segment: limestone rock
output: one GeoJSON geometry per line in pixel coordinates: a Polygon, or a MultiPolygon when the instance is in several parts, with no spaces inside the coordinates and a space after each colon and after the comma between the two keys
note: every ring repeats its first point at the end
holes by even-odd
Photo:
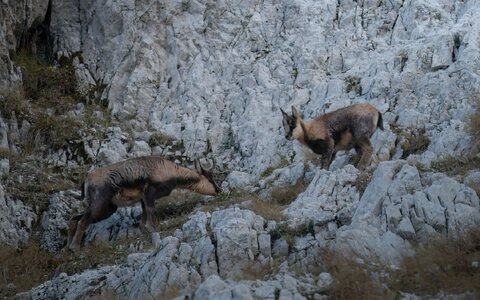
{"type": "Polygon", "coordinates": [[[22,201],[13,199],[6,195],[3,185],[0,184],[0,242],[7,244],[16,248],[21,245],[25,245],[28,241],[33,223],[37,218],[37,216],[29,206],[25,205],[22,201]]]}
{"type": "Polygon", "coordinates": [[[66,234],[68,230],[68,223],[69,219],[83,210],[85,205],[80,201],[75,198],[73,193],[65,192],[60,192],[53,195],[50,199],[48,209],[41,215],[40,225],[42,229],[42,233],[40,241],[43,248],[51,252],[56,252],[64,246],[66,239],[66,234]]]}

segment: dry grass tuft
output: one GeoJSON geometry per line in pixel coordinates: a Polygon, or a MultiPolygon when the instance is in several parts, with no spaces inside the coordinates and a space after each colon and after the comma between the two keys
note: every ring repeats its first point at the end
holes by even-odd
{"type": "Polygon", "coordinates": [[[51,276],[53,270],[58,266],[59,262],[46,252],[40,248],[37,243],[31,242],[27,247],[17,250],[11,247],[4,245],[0,246],[0,298],[8,298],[14,296],[16,293],[28,290],[44,281],[48,280],[51,276]]]}
{"type": "Polygon", "coordinates": [[[373,174],[374,169],[369,169],[360,173],[352,184],[357,190],[359,193],[361,198],[366,188],[371,181],[373,174]]]}
{"type": "Polygon", "coordinates": [[[40,137],[39,140],[40,144],[49,146],[54,150],[58,150],[74,144],[81,139],[81,134],[83,127],[81,123],[72,117],[64,116],[56,116],[43,113],[39,113],[34,117],[31,129],[30,128],[31,139],[34,140],[40,137]]]}
{"type": "Polygon", "coordinates": [[[473,138],[473,142],[472,149],[477,152],[480,148],[480,97],[477,97],[476,104],[476,109],[474,113],[470,116],[470,120],[468,128],[469,133],[471,134],[473,138]]]}
{"type": "Polygon", "coordinates": [[[330,273],[335,280],[331,289],[328,293],[333,299],[393,299],[394,295],[391,291],[381,286],[380,282],[372,275],[376,274],[366,266],[355,259],[356,256],[351,253],[347,254],[341,252],[324,249],[321,255],[325,266],[326,272],[330,273]]]}
{"type": "Polygon", "coordinates": [[[30,99],[37,105],[43,108],[51,108],[58,112],[62,113],[71,109],[73,105],[79,102],[81,96],[77,91],[74,66],[70,63],[55,67],[46,63],[37,57],[25,51],[20,51],[14,55],[13,59],[17,65],[21,67],[25,92],[26,97],[30,99]]]}
{"type": "Polygon", "coordinates": [[[397,137],[401,143],[401,147],[403,151],[402,159],[408,158],[407,157],[412,154],[418,154],[422,153],[427,150],[430,143],[430,139],[426,135],[425,128],[414,128],[407,131],[399,130],[401,129],[392,126],[392,130],[396,133],[397,137]]]}
{"type": "Polygon", "coordinates": [[[83,246],[80,253],[76,255],[70,252],[61,253],[56,255],[48,252],[41,248],[37,242],[30,240],[28,245],[23,248],[17,250],[8,246],[0,246],[0,298],[10,298],[18,293],[27,291],[43,282],[51,279],[55,276],[62,272],[69,274],[79,273],[87,269],[101,267],[99,266],[123,263],[127,254],[127,249],[129,244],[135,241],[131,239],[112,243],[98,243],[83,246]]]}
{"type": "Polygon", "coordinates": [[[268,202],[255,197],[248,203],[247,208],[253,211],[257,214],[268,220],[272,220],[279,221],[285,220],[285,216],[283,215],[282,211],[286,207],[274,202],[268,202]]]}
{"type": "Polygon", "coordinates": [[[480,168],[480,157],[472,155],[468,155],[460,157],[454,157],[450,156],[440,160],[436,161],[431,164],[432,169],[438,172],[446,173],[451,176],[456,175],[467,175],[468,171],[480,168]]]}
{"type": "Polygon", "coordinates": [[[447,239],[445,238],[437,239],[426,245],[418,246],[416,250],[416,255],[404,258],[399,270],[392,274],[393,279],[390,284],[394,289],[414,293],[418,295],[434,295],[442,291],[448,294],[457,294],[464,293],[468,291],[475,292],[480,296],[480,229],[476,228],[459,237],[447,239]]]}
{"type": "Polygon", "coordinates": [[[243,280],[265,280],[271,277],[277,273],[281,262],[275,261],[277,260],[272,260],[269,264],[263,265],[256,262],[252,262],[241,270],[234,279],[238,281],[243,280]]]}
{"type": "Polygon", "coordinates": [[[262,172],[261,177],[267,177],[271,175],[276,169],[279,169],[284,167],[288,165],[289,163],[288,159],[282,158],[280,162],[274,166],[269,167],[262,172]]]}
{"type": "Polygon", "coordinates": [[[299,179],[295,184],[289,186],[281,187],[276,187],[272,189],[271,195],[272,201],[280,205],[288,205],[294,201],[301,192],[305,191],[305,190],[307,186],[303,179],[299,179]]]}
{"type": "Polygon", "coordinates": [[[20,121],[28,117],[28,103],[24,92],[22,88],[13,88],[12,90],[4,91],[0,91],[0,95],[5,95],[2,97],[0,97],[0,112],[2,117],[6,119],[11,119],[14,115],[20,121]]]}

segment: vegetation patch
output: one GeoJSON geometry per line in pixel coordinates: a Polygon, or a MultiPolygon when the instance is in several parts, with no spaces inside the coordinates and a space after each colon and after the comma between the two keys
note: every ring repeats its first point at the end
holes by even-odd
{"type": "Polygon", "coordinates": [[[307,185],[302,178],[292,185],[281,187],[273,187],[271,194],[272,201],[279,205],[288,205],[294,201],[298,196],[301,192],[305,191],[307,185]]]}
{"type": "Polygon", "coordinates": [[[361,81],[361,77],[357,76],[347,76],[344,81],[346,86],[346,93],[349,93],[350,91],[354,91],[356,95],[361,95],[362,93],[361,81]]]}
{"type": "Polygon", "coordinates": [[[468,130],[470,134],[471,134],[473,138],[473,142],[472,149],[478,153],[478,151],[480,147],[480,97],[477,97],[476,102],[476,109],[474,113],[470,116],[470,121],[468,126],[468,130]]]}
{"type": "Polygon", "coordinates": [[[406,158],[412,154],[418,154],[422,153],[427,150],[430,143],[430,139],[426,135],[425,128],[418,128],[414,129],[402,130],[398,127],[392,126],[392,130],[397,136],[397,141],[401,143],[401,149],[403,150],[402,159],[406,158]]]}
{"type": "Polygon", "coordinates": [[[219,195],[214,198],[214,200],[207,202],[209,203],[204,203],[200,209],[206,212],[211,212],[219,209],[226,208],[232,205],[241,203],[251,199],[252,195],[243,190],[239,189],[234,189],[227,192],[223,192],[219,195]]]}
{"type": "Polygon", "coordinates": [[[81,139],[81,131],[83,130],[83,126],[79,121],[72,117],[68,116],[62,116],[52,115],[45,113],[38,113],[34,117],[30,131],[31,137],[34,142],[34,144],[47,145],[54,151],[59,150],[73,144],[81,139]]]}
{"type": "Polygon", "coordinates": [[[149,139],[148,143],[150,147],[172,145],[172,142],[176,139],[173,137],[158,132],[153,134],[152,134],[149,139]]]}
{"type": "Polygon", "coordinates": [[[12,198],[19,199],[30,205],[39,213],[47,206],[50,195],[55,192],[68,189],[77,188],[86,171],[86,167],[78,167],[75,163],[67,168],[63,167],[56,167],[42,160],[43,155],[56,153],[60,156],[65,155],[67,162],[74,161],[80,164],[90,163],[91,158],[86,154],[84,143],[93,140],[102,140],[105,136],[104,130],[110,123],[109,115],[104,106],[93,103],[87,104],[87,99],[77,91],[77,84],[72,59],[62,57],[55,66],[47,63],[40,58],[26,51],[21,50],[12,55],[14,61],[22,69],[23,85],[1,93],[5,95],[0,101],[0,111],[6,120],[26,123],[28,132],[20,132],[21,136],[16,140],[10,141],[17,143],[18,154],[5,148],[0,151],[0,156],[10,160],[10,173],[4,183],[8,193],[12,198]],[[70,111],[77,107],[80,113],[83,104],[84,112],[74,116],[70,111]]]}
{"type": "Polygon", "coordinates": [[[119,242],[105,243],[97,243],[83,246],[79,255],[75,255],[71,252],[67,252],[59,254],[53,254],[41,248],[36,241],[30,240],[27,246],[17,249],[4,245],[0,245],[0,298],[12,298],[15,294],[29,290],[45,281],[50,280],[59,273],[64,272],[70,275],[82,272],[87,269],[96,268],[106,265],[120,264],[125,262],[125,258],[128,253],[128,245],[136,241],[136,238],[119,242]]]}
{"type": "Polygon", "coordinates": [[[265,280],[275,275],[279,271],[280,262],[272,259],[269,263],[264,265],[257,262],[253,262],[249,264],[240,271],[234,279],[238,281],[243,280],[252,280],[250,281],[259,280],[265,280]]]}
{"type": "Polygon", "coordinates": [[[459,175],[465,175],[471,170],[480,169],[480,157],[472,155],[465,155],[467,156],[457,157],[449,156],[437,161],[431,163],[432,169],[438,172],[446,173],[450,176],[459,175]]]}
{"type": "Polygon", "coordinates": [[[441,291],[448,294],[461,294],[469,291],[476,293],[476,297],[480,296],[480,229],[477,228],[469,231],[460,236],[452,238],[441,238],[430,242],[429,244],[417,246],[415,255],[411,257],[405,257],[402,262],[399,269],[391,274],[391,280],[390,284],[394,290],[414,293],[417,295],[434,295],[441,291]]]}
{"type": "Polygon", "coordinates": [[[57,265],[55,259],[45,251],[39,247],[38,243],[30,241],[26,248],[15,249],[6,245],[0,245],[0,298],[12,298],[16,293],[28,290],[46,280],[50,279],[57,265]]]}
{"type": "Polygon", "coordinates": [[[5,96],[0,98],[0,112],[2,117],[9,120],[15,116],[17,120],[21,121],[28,118],[29,104],[26,99],[25,93],[21,87],[16,87],[10,90],[4,90],[0,91],[0,94],[5,96]]]}
{"type": "MultiPolygon", "coordinates": [[[[74,173],[69,176],[51,166],[45,164],[40,161],[22,161],[11,165],[10,175],[14,175],[4,182],[6,189],[8,195],[20,200],[34,208],[37,214],[47,208],[51,194],[60,191],[71,189],[78,188],[79,182],[75,180],[74,173]]],[[[75,170],[79,172],[80,170],[75,170]]]]}
{"type": "Polygon", "coordinates": [[[288,159],[282,158],[280,162],[277,165],[269,167],[262,172],[261,177],[267,177],[271,175],[276,169],[279,169],[284,167],[288,165],[289,163],[288,159]]]}
{"type": "Polygon", "coordinates": [[[415,254],[412,256],[407,256],[403,258],[398,268],[392,269],[373,258],[366,263],[355,254],[325,249],[320,250],[321,261],[314,273],[328,272],[333,276],[334,283],[327,293],[332,299],[395,299],[403,293],[411,293],[421,297],[436,298],[439,294],[454,295],[467,293],[467,299],[477,299],[480,294],[480,231],[478,228],[466,232],[460,236],[452,238],[440,238],[423,245],[414,246],[415,254]]]}
{"type": "Polygon", "coordinates": [[[251,210],[257,214],[268,220],[272,220],[279,221],[285,220],[285,217],[282,212],[285,207],[273,201],[269,202],[262,200],[257,197],[253,197],[253,199],[247,204],[247,208],[251,210]]]}
{"type": "Polygon", "coordinates": [[[361,198],[366,188],[371,181],[373,174],[374,170],[372,169],[367,169],[359,174],[355,180],[352,184],[357,190],[359,193],[361,198]]]}
{"type": "Polygon", "coordinates": [[[310,221],[294,227],[290,226],[285,222],[281,223],[274,229],[269,232],[271,236],[272,243],[277,240],[283,237],[292,249],[295,245],[295,237],[300,237],[305,236],[310,233],[314,236],[315,234],[314,227],[314,223],[311,219],[310,221]]]}
{"type": "Polygon", "coordinates": [[[58,114],[69,110],[77,103],[81,101],[82,96],[77,91],[77,87],[74,68],[71,62],[54,66],[48,64],[36,56],[31,54],[26,51],[21,50],[12,57],[15,63],[21,67],[23,80],[23,84],[25,92],[25,96],[39,107],[54,109],[58,114]]]}
{"type": "Polygon", "coordinates": [[[331,274],[334,279],[333,285],[327,293],[333,299],[395,299],[395,293],[386,288],[375,276],[379,274],[375,268],[373,270],[363,263],[352,253],[345,253],[338,251],[334,251],[327,249],[322,249],[321,257],[324,265],[325,271],[331,274]]]}

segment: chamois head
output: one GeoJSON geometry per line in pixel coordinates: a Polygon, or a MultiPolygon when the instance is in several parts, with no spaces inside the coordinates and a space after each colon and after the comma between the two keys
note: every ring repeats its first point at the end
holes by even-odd
{"type": "Polygon", "coordinates": [[[292,105],[292,114],[291,116],[289,115],[280,108],[281,111],[283,116],[283,120],[282,120],[284,131],[285,129],[285,137],[289,140],[297,139],[301,140],[303,139],[304,127],[303,121],[299,113],[296,108],[292,105]]]}
{"type": "Polygon", "coordinates": [[[196,171],[200,176],[200,180],[197,184],[199,190],[201,190],[203,194],[207,194],[215,196],[221,192],[221,188],[219,186],[215,181],[213,177],[213,173],[212,172],[214,168],[214,164],[207,170],[205,170],[198,159],[197,158],[194,162],[196,171]]]}

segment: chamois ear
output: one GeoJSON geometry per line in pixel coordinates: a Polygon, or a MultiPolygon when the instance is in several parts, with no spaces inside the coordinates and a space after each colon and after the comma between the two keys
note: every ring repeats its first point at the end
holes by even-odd
{"type": "Polygon", "coordinates": [[[305,140],[309,140],[309,133],[305,127],[305,125],[303,121],[301,120],[300,119],[300,124],[302,129],[305,140]]]}
{"type": "Polygon", "coordinates": [[[293,106],[292,107],[292,113],[293,117],[297,119],[301,119],[300,115],[296,108],[293,106]]]}
{"type": "Polygon", "coordinates": [[[281,112],[282,112],[283,120],[288,123],[290,119],[291,121],[292,117],[290,116],[284,111],[280,108],[281,112]]]}

